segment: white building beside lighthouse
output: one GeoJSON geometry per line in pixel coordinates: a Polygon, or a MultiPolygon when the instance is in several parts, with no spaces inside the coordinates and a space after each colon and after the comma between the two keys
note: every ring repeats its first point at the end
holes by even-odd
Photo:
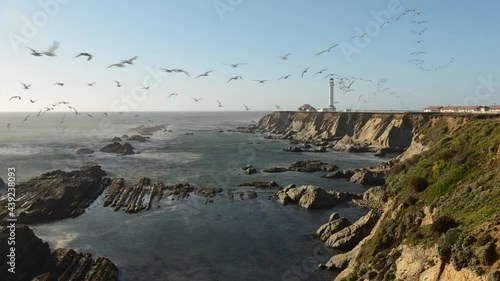
{"type": "Polygon", "coordinates": [[[334,97],[334,79],[332,78],[330,78],[329,83],[329,103],[328,107],[324,108],[321,108],[317,111],[324,112],[335,112],[336,110],[335,106],[333,105],[335,104],[334,97]]]}

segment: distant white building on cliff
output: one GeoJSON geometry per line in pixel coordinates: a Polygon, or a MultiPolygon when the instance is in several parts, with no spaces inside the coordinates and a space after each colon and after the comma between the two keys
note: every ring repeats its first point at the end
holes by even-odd
{"type": "Polygon", "coordinates": [[[321,108],[317,111],[324,112],[335,112],[336,110],[336,109],[334,105],[334,79],[332,78],[330,78],[329,83],[329,106],[325,108],[321,108]]]}
{"type": "Polygon", "coordinates": [[[304,104],[298,108],[299,111],[304,112],[317,112],[317,111],[314,107],[309,104],[304,104]]]}
{"type": "Polygon", "coordinates": [[[488,106],[435,106],[431,106],[424,108],[423,112],[435,112],[456,113],[500,113],[500,106],[496,105],[488,106]]]}

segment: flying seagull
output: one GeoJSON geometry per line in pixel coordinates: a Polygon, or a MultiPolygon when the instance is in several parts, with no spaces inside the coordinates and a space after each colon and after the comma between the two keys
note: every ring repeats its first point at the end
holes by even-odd
{"type": "Polygon", "coordinates": [[[75,114],[78,115],[79,115],[79,114],[76,108],[72,107],[73,106],[68,106],[68,108],[74,110],[75,114]]]}
{"type": "Polygon", "coordinates": [[[7,131],[9,131],[12,124],[13,123],[8,123],[7,126],[7,131]]]}
{"type": "Polygon", "coordinates": [[[335,44],[331,46],[330,47],[315,54],[317,55],[321,55],[321,54],[329,52],[339,44],[335,44]]]}
{"type": "Polygon", "coordinates": [[[55,52],[59,47],[59,43],[58,41],[54,41],[52,45],[48,50],[49,51],[44,52],[43,54],[47,56],[56,56],[55,53],[55,52]]]}
{"type": "Polygon", "coordinates": [[[250,110],[250,109],[247,105],[243,104],[244,107],[246,111],[250,110]]]}
{"type": "Polygon", "coordinates": [[[107,67],[107,68],[116,67],[122,68],[126,66],[122,63],[116,63],[114,64],[113,64],[107,67]]]}
{"type": "Polygon", "coordinates": [[[30,101],[30,103],[35,103],[37,101],[35,100],[29,99],[30,101]]]}
{"type": "Polygon", "coordinates": [[[24,123],[29,119],[30,115],[28,115],[24,118],[23,123],[24,123]]]}
{"type": "Polygon", "coordinates": [[[86,115],[92,118],[95,118],[90,114],[89,113],[86,115]]]}
{"type": "Polygon", "coordinates": [[[23,86],[25,90],[26,90],[30,89],[31,85],[27,85],[27,84],[21,82],[21,83],[23,86]]]}
{"type": "Polygon", "coordinates": [[[81,53],[75,56],[75,58],[77,58],[81,56],[85,56],[87,57],[87,61],[90,61],[91,60],[93,56],[91,54],[83,52],[84,53],[81,53]]]}
{"type": "Polygon", "coordinates": [[[150,88],[150,86],[144,86],[146,87],[142,87],[142,89],[147,90],[151,89],[150,88]]]}
{"type": "Polygon", "coordinates": [[[418,31],[412,30],[412,32],[418,35],[422,35],[424,32],[428,30],[428,28],[424,28],[422,31],[418,31]]]}
{"type": "Polygon", "coordinates": [[[199,102],[202,98],[196,98],[192,97],[192,98],[195,102],[199,102]]]}
{"type": "Polygon", "coordinates": [[[254,80],[252,81],[256,81],[260,83],[264,83],[272,80],[254,80]]]}
{"type": "Polygon", "coordinates": [[[87,85],[91,87],[95,85],[95,82],[91,82],[93,83],[87,83],[87,85]]]}
{"type": "Polygon", "coordinates": [[[197,76],[196,78],[205,77],[207,77],[209,73],[213,72],[213,70],[209,70],[211,71],[208,71],[197,76]]]}
{"type": "Polygon", "coordinates": [[[302,73],[301,78],[303,78],[304,74],[307,73],[307,72],[310,68],[309,67],[305,69],[302,73]]]}
{"type": "Polygon", "coordinates": [[[55,83],[53,84],[61,87],[64,86],[64,83],[58,82],[59,83],[55,83]]]}
{"type": "Polygon", "coordinates": [[[238,63],[234,64],[224,64],[222,65],[227,65],[232,67],[235,68],[239,67],[240,65],[244,65],[247,63],[238,63]]]}
{"type": "Polygon", "coordinates": [[[172,93],[168,96],[169,100],[172,96],[178,96],[178,94],[176,93],[172,93]]]}
{"type": "Polygon", "coordinates": [[[338,76],[339,76],[339,75],[331,73],[327,75],[323,78],[325,79],[329,77],[338,76]]]}
{"type": "Polygon", "coordinates": [[[231,77],[227,82],[228,83],[233,80],[237,80],[244,79],[240,76],[233,76],[235,77],[231,77]]]}
{"type": "Polygon", "coordinates": [[[276,80],[287,79],[292,75],[288,75],[280,77],[276,80]]]}
{"type": "Polygon", "coordinates": [[[116,83],[116,87],[122,87],[123,86],[122,83],[121,85],[119,81],[115,80],[113,81],[116,83]]]}
{"type": "Polygon", "coordinates": [[[164,69],[159,69],[162,70],[168,73],[183,73],[187,75],[188,77],[190,76],[188,72],[184,70],[180,69],[168,69],[162,68],[164,69]]]}
{"type": "Polygon", "coordinates": [[[21,100],[21,96],[12,96],[9,100],[9,101],[13,99],[16,99],[21,100]]]}
{"type": "Polygon", "coordinates": [[[282,56],[279,57],[283,60],[287,60],[289,55],[291,55],[291,53],[288,53],[282,56]]]}
{"type": "Polygon", "coordinates": [[[279,111],[280,107],[279,105],[278,105],[274,105],[276,109],[278,109],[279,111]]]}
{"type": "Polygon", "coordinates": [[[315,75],[320,74],[321,74],[325,71],[329,69],[323,69],[315,73],[315,75]]]}
{"type": "Polygon", "coordinates": [[[133,65],[133,61],[137,59],[139,57],[137,56],[134,57],[128,60],[123,60],[119,63],[122,64],[128,64],[133,65]]]}
{"type": "Polygon", "coordinates": [[[41,56],[44,54],[42,53],[30,48],[27,49],[31,50],[31,55],[36,56],[41,56]]]}
{"type": "Polygon", "coordinates": [[[217,99],[218,107],[222,107],[222,105],[220,101],[218,100],[217,99]]]}
{"type": "Polygon", "coordinates": [[[104,112],[103,115],[104,113],[105,117],[108,117],[108,113],[104,112]]]}

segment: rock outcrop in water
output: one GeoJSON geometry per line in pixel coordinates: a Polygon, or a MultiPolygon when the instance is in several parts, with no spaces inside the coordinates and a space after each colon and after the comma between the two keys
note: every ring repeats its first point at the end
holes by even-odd
{"type": "Polygon", "coordinates": [[[358,194],[342,192],[328,191],[315,186],[305,185],[297,187],[294,185],[290,185],[281,190],[276,193],[279,202],[285,205],[291,203],[299,204],[299,206],[309,209],[318,209],[332,207],[338,204],[346,202],[355,199],[359,199],[363,197],[358,194]]]}
{"type": "MultiPolygon", "coordinates": [[[[79,253],[69,249],[57,249],[51,254],[48,244],[37,237],[29,227],[19,224],[16,228],[16,259],[15,274],[8,272],[8,258],[2,254],[0,257],[0,280],[10,281],[21,280],[52,281],[50,280],[68,280],[81,281],[94,280],[113,281],[118,280],[118,269],[110,260],[104,257],[93,258],[91,254],[87,253],[79,253]]],[[[7,242],[9,231],[5,229],[0,234],[0,253],[10,253],[10,247],[7,242]]]]}
{"type": "MultiPolygon", "coordinates": [[[[23,202],[17,204],[16,209],[18,218],[18,222],[27,224],[44,222],[71,217],[74,217],[84,213],[85,209],[102,193],[108,183],[108,179],[104,178],[106,174],[99,165],[90,165],[83,167],[79,170],[68,172],[61,171],[59,170],[43,174],[24,182],[19,183],[16,187],[17,202],[23,202]]],[[[7,204],[7,195],[0,196],[0,221],[3,225],[8,215],[7,204]]]]}
{"type": "Polygon", "coordinates": [[[117,142],[108,145],[100,149],[101,152],[110,153],[121,155],[131,155],[135,154],[134,149],[129,143],[121,144],[117,142]]]}
{"type": "Polygon", "coordinates": [[[156,132],[166,130],[166,125],[164,124],[161,124],[157,125],[150,125],[152,126],[145,125],[141,125],[137,127],[130,129],[130,131],[137,132],[137,134],[142,135],[151,135],[156,132]]]}
{"type": "Polygon", "coordinates": [[[78,149],[76,152],[77,154],[82,155],[86,155],[93,154],[94,152],[94,150],[89,148],[80,148],[82,149],[78,149]]]}
{"type": "Polygon", "coordinates": [[[144,210],[148,210],[155,204],[160,203],[162,199],[177,200],[189,197],[193,192],[197,195],[209,198],[213,197],[222,192],[222,188],[206,187],[194,187],[188,183],[179,183],[171,185],[165,185],[161,182],[157,182],[153,183],[149,178],[143,177],[134,185],[126,185],[124,180],[120,178],[116,178],[112,180],[110,186],[105,194],[103,206],[112,208],[116,211],[123,210],[128,213],[136,213],[144,210]]]}

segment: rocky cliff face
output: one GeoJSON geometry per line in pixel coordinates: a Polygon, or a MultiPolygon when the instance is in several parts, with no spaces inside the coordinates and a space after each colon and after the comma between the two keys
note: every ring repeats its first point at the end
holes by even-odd
{"type": "MultiPolygon", "coordinates": [[[[77,281],[94,280],[112,281],[118,279],[118,269],[110,260],[104,257],[99,257],[93,258],[90,253],[80,253],[70,249],[57,249],[51,254],[48,244],[37,237],[29,227],[20,224],[16,229],[16,253],[15,273],[9,272],[9,258],[5,255],[0,256],[0,280],[12,281],[23,280],[35,280],[39,281],[60,280],[73,280],[77,281]]],[[[9,231],[5,228],[0,234],[0,253],[9,253],[10,246],[8,244],[9,231]]]]}
{"type": "MultiPolygon", "coordinates": [[[[369,234],[350,250],[332,257],[323,267],[339,272],[335,280],[470,280],[487,281],[500,280],[500,116],[422,113],[316,113],[276,112],[263,117],[250,131],[275,133],[281,138],[306,142],[315,142],[326,139],[333,144],[335,149],[350,151],[372,151],[384,149],[403,152],[390,163],[385,184],[364,195],[361,205],[381,211],[381,215],[369,234]],[[370,148],[360,150],[356,147],[370,148]]],[[[324,241],[339,235],[318,230],[324,241]]],[[[349,232],[347,225],[336,229],[337,233],[349,232]]],[[[320,229],[330,229],[335,222],[330,221],[320,229]]]]}
{"type": "Polygon", "coordinates": [[[322,113],[296,112],[275,112],[262,117],[251,131],[256,132],[268,132],[277,134],[284,138],[302,141],[315,140],[327,140],[335,142],[334,150],[356,151],[350,148],[362,147],[366,148],[357,151],[375,151],[382,149],[386,149],[390,151],[406,151],[402,158],[406,159],[427,149],[434,142],[433,136],[427,134],[434,132],[437,136],[450,135],[469,121],[473,119],[492,118],[499,118],[499,115],[480,116],[476,115],[443,114],[439,113],[372,113],[350,112],[322,113]]]}
{"type": "Polygon", "coordinates": [[[383,214],[368,236],[349,252],[334,256],[325,266],[340,273],[336,280],[470,280],[487,281],[500,280],[500,156],[498,152],[500,145],[500,119],[482,120],[478,118],[456,119],[442,118],[428,121],[424,126],[417,129],[413,139],[423,145],[427,146],[427,150],[398,163],[391,171],[386,184],[377,190],[377,194],[384,192],[384,196],[367,196],[367,200],[383,199],[383,214]]]}

